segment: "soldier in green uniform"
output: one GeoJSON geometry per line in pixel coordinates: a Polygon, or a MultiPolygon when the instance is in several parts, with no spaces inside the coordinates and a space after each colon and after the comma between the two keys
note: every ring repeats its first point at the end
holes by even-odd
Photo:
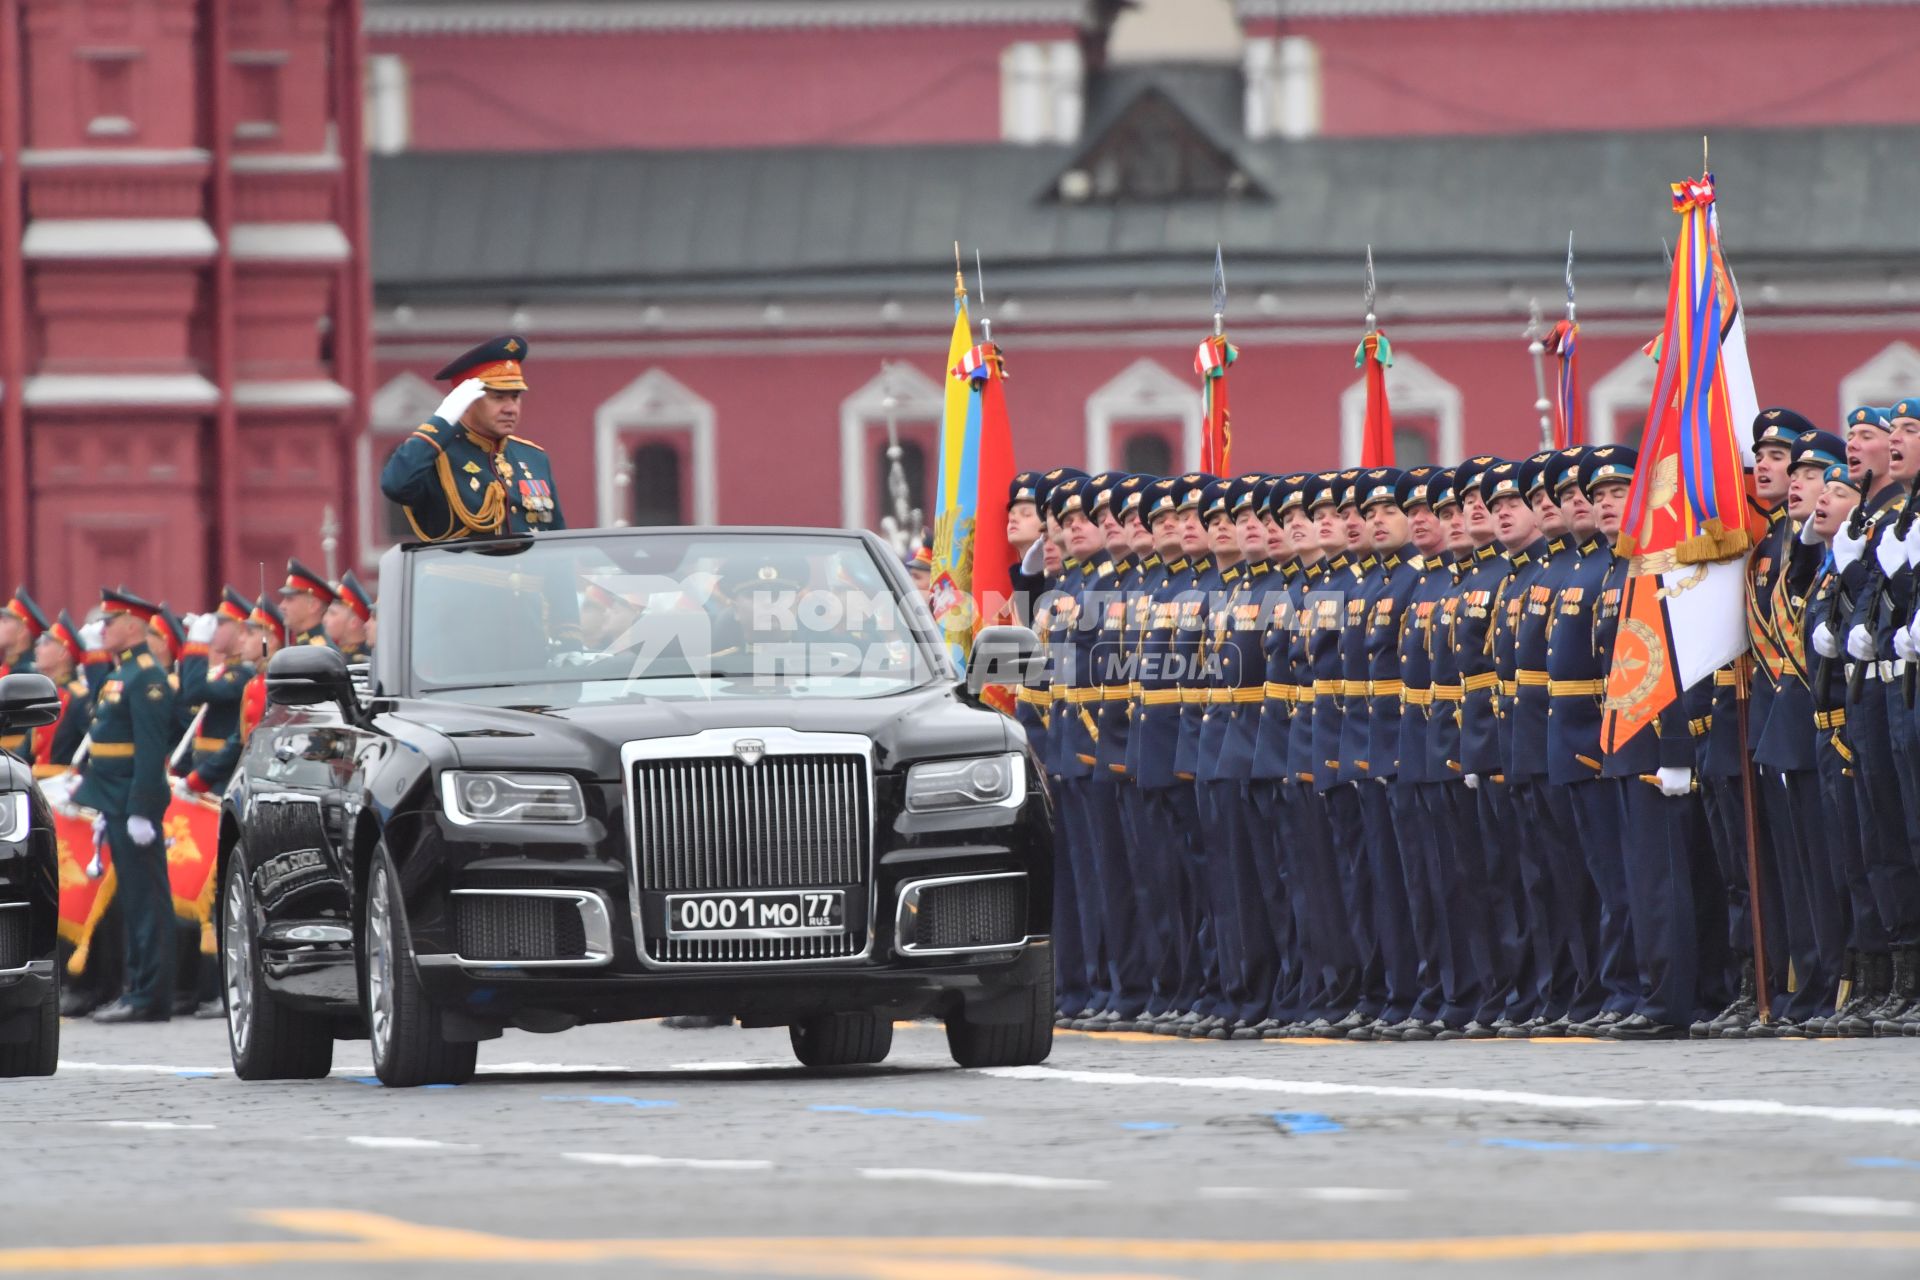
{"type": "Polygon", "coordinates": [[[48,622],[45,614],[22,585],[0,609],[0,675],[35,671],[33,648],[37,638],[47,630],[48,622]]]}
{"type": "Polygon", "coordinates": [[[335,591],[325,578],[295,559],[289,558],[286,581],[279,590],[281,601],[280,607],[288,632],[287,644],[325,646],[328,642],[324,629],[325,614],[335,599],[335,591]]]}
{"type": "Polygon", "coordinates": [[[191,763],[183,781],[187,790],[199,795],[222,794],[238,763],[242,739],[241,718],[243,695],[256,670],[241,658],[240,649],[246,621],[253,611],[253,603],[230,586],[224,588],[220,605],[215,612],[216,630],[210,643],[209,664],[202,689],[204,713],[193,740],[191,763]]]}
{"type": "Polygon", "coordinates": [[[147,646],[147,629],[158,607],[123,590],[107,589],[102,592],[106,645],[118,663],[100,690],[90,732],[91,744],[82,782],[72,795],[75,802],[96,811],[95,835],[110,852],[125,931],[127,979],[124,996],[93,1014],[99,1022],[167,1021],[171,1014],[173,975],[173,912],[162,823],[171,796],[166,774],[167,753],[172,745],[173,689],[147,646]]]}
{"type": "Polygon", "coordinates": [[[566,528],[545,449],[517,435],[523,394],[527,389],[522,364],[528,353],[525,339],[511,334],[479,345],[451,362],[434,376],[457,384],[434,414],[398,447],[381,472],[381,491],[403,507],[415,534],[424,542],[566,528]]]}
{"type": "Polygon", "coordinates": [[[350,569],[334,587],[335,597],[326,609],[324,625],[328,641],[351,663],[370,661],[371,644],[368,635],[368,626],[373,614],[373,596],[350,569]]]}

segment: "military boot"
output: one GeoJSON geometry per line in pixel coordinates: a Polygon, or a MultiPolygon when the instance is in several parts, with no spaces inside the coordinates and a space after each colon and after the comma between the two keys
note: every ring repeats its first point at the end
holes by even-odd
{"type": "Polygon", "coordinates": [[[1874,1035],[1879,1036],[1898,1036],[1904,1034],[1903,1018],[1912,1009],[1916,994],[1916,982],[1920,977],[1916,972],[1914,949],[1900,947],[1892,955],[1893,974],[1889,998],[1874,1015],[1874,1035]]]}
{"type": "Polygon", "coordinates": [[[1739,991],[1733,1001],[1718,1015],[1707,1021],[1705,1035],[1709,1038],[1741,1038],[1757,1017],[1757,996],[1753,971],[1750,964],[1742,966],[1739,991]]]}
{"type": "Polygon", "coordinates": [[[1827,1023],[1828,1034],[1853,1038],[1872,1036],[1873,1024],[1868,1012],[1884,1002],[1891,982],[1891,959],[1883,954],[1863,954],[1857,958],[1852,987],[1848,1000],[1827,1023]]]}

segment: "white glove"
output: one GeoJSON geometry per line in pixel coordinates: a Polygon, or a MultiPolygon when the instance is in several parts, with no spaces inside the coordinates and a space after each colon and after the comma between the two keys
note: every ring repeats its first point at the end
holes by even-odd
{"type": "Polygon", "coordinates": [[[1851,519],[1843,522],[1834,534],[1832,541],[1832,549],[1837,567],[1843,571],[1859,560],[1865,544],[1865,535],[1855,537],[1850,530],[1851,519]]]}
{"type": "Polygon", "coordinates": [[[1693,773],[1692,769],[1687,767],[1661,767],[1657,771],[1658,784],[1663,794],[1670,797],[1681,797],[1687,795],[1691,788],[1693,773]]]}
{"type": "Polygon", "coordinates": [[[1920,559],[1920,520],[1916,520],[1908,530],[1905,540],[1907,563],[1911,565],[1920,559]]]}
{"type": "Polygon", "coordinates": [[[214,612],[190,616],[187,626],[187,641],[193,644],[206,644],[211,642],[220,620],[214,612]]]}
{"type": "Polygon", "coordinates": [[[1849,632],[1847,638],[1847,652],[1852,658],[1863,661],[1871,661],[1877,658],[1872,635],[1863,624],[1856,624],[1849,632]]]}
{"type": "Polygon", "coordinates": [[[93,841],[97,844],[106,839],[107,829],[107,822],[105,816],[95,816],[92,826],[93,841]]]}
{"type": "Polygon", "coordinates": [[[1890,529],[1875,546],[1876,558],[1884,575],[1891,577],[1905,567],[1908,563],[1907,549],[1900,539],[1894,538],[1890,529]]]}
{"type": "Polygon", "coordinates": [[[157,833],[151,821],[142,816],[135,815],[128,818],[127,823],[128,833],[137,844],[144,845],[152,843],[157,833]]]}
{"type": "Polygon", "coordinates": [[[1822,540],[1818,534],[1813,520],[1809,518],[1801,522],[1796,535],[1797,539],[1801,544],[1809,546],[1819,545],[1822,540]]]}
{"type": "Polygon", "coordinates": [[[1463,780],[1468,789],[1476,791],[1479,789],[1481,778],[1477,773],[1464,774],[1463,780]]]}
{"type": "Polygon", "coordinates": [[[83,625],[79,635],[83,648],[90,653],[104,648],[104,621],[96,620],[83,625]]]}
{"type": "Polygon", "coordinates": [[[1916,650],[1911,626],[1896,629],[1894,636],[1894,649],[1898,658],[1910,661],[1920,654],[1920,650],[1916,650]]]}
{"type": "Polygon", "coordinates": [[[435,416],[450,424],[458,424],[468,408],[484,396],[488,389],[477,379],[469,378],[456,386],[435,411],[435,416]]]}
{"type": "Polygon", "coordinates": [[[1836,635],[1830,623],[1822,622],[1816,628],[1813,634],[1813,642],[1816,652],[1823,658],[1838,658],[1839,648],[1836,635]]]}

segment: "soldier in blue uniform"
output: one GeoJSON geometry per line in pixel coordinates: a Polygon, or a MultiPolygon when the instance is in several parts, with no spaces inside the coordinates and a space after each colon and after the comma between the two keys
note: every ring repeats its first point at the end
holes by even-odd
{"type": "Polygon", "coordinates": [[[389,499],[402,505],[415,535],[422,541],[437,542],[457,538],[563,529],[566,525],[547,455],[540,446],[518,435],[527,345],[525,338],[511,334],[476,346],[441,369],[434,378],[457,384],[433,415],[399,446],[383,468],[380,488],[389,499]]]}
{"type": "MultiPolygon", "coordinates": [[[[1878,538],[1873,553],[1885,581],[1880,627],[1873,633],[1892,751],[1889,763],[1897,781],[1907,819],[1912,863],[1920,872],[1920,723],[1914,712],[1908,668],[1914,656],[1913,640],[1905,621],[1913,616],[1915,601],[1913,559],[1920,546],[1920,534],[1915,531],[1920,508],[1913,491],[1920,474],[1920,396],[1898,399],[1886,412],[1892,435],[1888,459],[1895,483],[1905,489],[1900,513],[1878,538]]],[[[1920,945],[1894,950],[1891,996],[1875,1014],[1876,1035],[1920,1034],[1920,945]]]]}
{"type": "Polygon", "coordinates": [[[90,731],[91,743],[83,779],[72,795],[75,803],[97,811],[96,839],[103,840],[111,855],[126,942],[126,988],[121,998],[93,1012],[97,1022],[167,1021],[171,1016],[173,979],[173,910],[162,824],[171,795],[167,779],[167,753],[173,744],[173,691],[162,668],[147,649],[147,629],[158,607],[120,589],[102,591],[106,644],[118,663],[100,690],[90,731]]]}

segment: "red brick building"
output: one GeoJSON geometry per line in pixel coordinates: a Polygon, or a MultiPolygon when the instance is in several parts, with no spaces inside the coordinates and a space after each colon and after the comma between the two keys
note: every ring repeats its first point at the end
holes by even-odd
{"type": "Polygon", "coordinates": [[[5,564],[59,603],[119,576],[181,598],[293,552],[318,559],[324,508],[342,520],[340,564],[372,560],[395,527],[372,482],[387,451],[445,392],[425,380],[453,351],[510,329],[532,340],[526,432],[551,450],[571,520],[872,522],[880,513],[887,414],[908,441],[911,479],[924,492],[950,316],[952,241],[980,250],[1022,463],[1182,467],[1196,454],[1198,409],[1191,351],[1206,329],[1213,244],[1228,256],[1237,460],[1248,467],[1319,466],[1357,451],[1361,255],[1374,246],[1403,453],[1450,459],[1470,450],[1525,451],[1536,437],[1533,377],[1521,335],[1534,297],[1555,317],[1567,231],[1578,236],[1584,391],[1598,432],[1631,436],[1645,408],[1652,366],[1638,355],[1664,300],[1665,182],[1699,171],[1699,133],[1712,132],[1726,242],[1746,297],[1759,395],[1830,419],[1848,404],[1920,390],[1920,108],[1898,56],[1920,38],[1920,7],[1879,0],[1177,0],[1174,26],[1094,0],[366,0],[364,98],[347,0],[0,0],[0,360],[5,564]],[[370,233],[357,227],[359,131],[372,149],[370,233]],[[371,267],[373,311],[358,314],[353,277],[371,267]]]}

